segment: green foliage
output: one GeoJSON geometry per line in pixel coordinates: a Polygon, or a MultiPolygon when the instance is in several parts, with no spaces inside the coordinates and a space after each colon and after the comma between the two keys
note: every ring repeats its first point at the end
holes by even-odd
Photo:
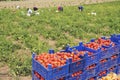
{"type": "Polygon", "coordinates": [[[94,38],[102,36],[108,36],[111,34],[118,34],[120,31],[120,13],[119,15],[120,9],[120,1],[116,1],[118,2],[114,2],[97,4],[83,5],[84,6],[84,10],[85,11],[81,12],[77,9],[77,6],[72,6],[64,7],[64,11],[62,12],[55,12],[57,8],[43,8],[39,9],[39,11],[40,15],[33,15],[29,17],[25,14],[27,13],[26,9],[21,9],[13,11],[14,10],[6,9],[1,9],[0,12],[0,62],[4,62],[8,64],[11,69],[11,73],[15,75],[30,75],[31,73],[31,53],[34,52],[38,53],[47,52],[49,48],[53,48],[57,51],[58,51],[66,45],[69,44],[72,46],[77,45],[79,41],[87,42],[92,38],[94,38]],[[87,14],[92,12],[96,12],[96,16],[89,14],[87,14]],[[29,50],[28,53],[23,51],[29,50]],[[53,41],[53,44],[52,42],[48,41],[53,41]]]}
{"type": "Polygon", "coordinates": [[[31,71],[31,65],[30,67],[31,62],[31,58],[24,54],[22,56],[18,57],[18,55],[14,54],[14,57],[12,54],[11,61],[9,63],[10,65],[9,65],[11,68],[11,72],[14,76],[18,75],[22,76],[20,75],[25,76],[26,76],[30,75],[31,71]],[[11,65],[11,64],[12,64],[13,65],[11,65]]]}

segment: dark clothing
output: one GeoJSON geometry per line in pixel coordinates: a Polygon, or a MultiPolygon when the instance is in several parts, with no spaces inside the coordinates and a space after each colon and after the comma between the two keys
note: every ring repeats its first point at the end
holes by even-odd
{"type": "Polygon", "coordinates": [[[33,10],[36,11],[39,9],[37,7],[33,7],[33,10]]]}
{"type": "Polygon", "coordinates": [[[63,7],[59,6],[58,9],[58,11],[63,11],[63,7]]]}
{"type": "Polygon", "coordinates": [[[81,11],[83,11],[83,6],[79,6],[78,9],[81,11]]]}

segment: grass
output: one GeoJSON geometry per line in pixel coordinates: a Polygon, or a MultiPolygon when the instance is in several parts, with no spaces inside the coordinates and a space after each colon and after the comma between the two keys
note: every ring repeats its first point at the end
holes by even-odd
{"type": "Polygon", "coordinates": [[[21,75],[25,76],[31,74],[31,58],[32,52],[40,53],[44,52],[48,52],[49,48],[54,48],[56,52],[57,51],[58,51],[65,47],[65,45],[70,44],[71,46],[76,45],[81,41],[86,42],[87,42],[92,38],[97,38],[101,36],[110,36],[110,35],[115,33],[116,34],[120,33],[120,13],[119,15],[120,9],[120,1],[116,1],[114,2],[113,2],[97,4],[83,5],[84,6],[84,10],[85,11],[81,12],[77,9],[77,6],[72,6],[64,7],[64,11],[63,12],[55,13],[56,9],[55,7],[51,8],[43,8],[39,9],[39,11],[40,15],[33,15],[30,17],[26,16],[26,9],[15,10],[7,9],[1,9],[0,12],[0,62],[2,62],[6,64],[10,67],[12,76],[13,75],[21,75]],[[96,16],[87,14],[92,12],[96,12],[97,14],[96,16]]]}

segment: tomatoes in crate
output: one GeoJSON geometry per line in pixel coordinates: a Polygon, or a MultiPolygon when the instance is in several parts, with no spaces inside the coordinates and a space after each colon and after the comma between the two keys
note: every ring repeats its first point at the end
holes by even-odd
{"type": "Polygon", "coordinates": [[[57,52],[53,54],[44,54],[46,53],[38,55],[35,57],[36,60],[46,68],[48,68],[48,65],[51,64],[52,68],[56,68],[62,66],[66,64],[67,59],[70,59],[71,58],[73,63],[74,62],[81,60],[79,56],[81,54],[79,51],[79,54],[70,53],[64,52],[57,52]]]}
{"type": "Polygon", "coordinates": [[[71,58],[72,60],[72,62],[74,62],[82,59],[79,58],[79,55],[74,53],[61,52],[57,52],[59,53],[56,53],[58,57],[62,59],[63,60],[65,60],[71,58]]]}
{"type": "Polygon", "coordinates": [[[81,69],[80,71],[78,71],[72,74],[72,77],[75,77],[81,75],[79,74],[83,74],[82,73],[81,69]]]}
{"type": "MultiPolygon", "coordinates": [[[[99,38],[96,40],[94,41],[100,45],[100,46],[113,47],[115,46],[114,42],[113,42],[109,39],[105,39],[99,38]]],[[[106,48],[102,47],[102,50],[106,50],[106,48]]]]}
{"type": "Polygon", "coordinates": [[[34,75],[39,79],[41,80],[45,80],[38,72],[34,71],[34,75]]]}
{"type": "Polygon", "coordinates": [[[62,59],[58,58],[56,54],[41,54],[37,56],[36,57],[35,59],[41,64],[45,67],[48,68],[48,65],[51,64],[52,68],[60,67],[61,66],[65,65],[66,61],[64,60],[60,60],[62,59]]]}
{"type": "Polygon", "coordinates": [[[87,80],[95,80],[95,78],[93,77],[89,79],[87,80]]]}
{"type": "Polygon", "coordinates": [[[89,42],[91,43],[84,44],[84,46],[92,49],[97,50],[101,47],[98,43],[94,42],[89,42]]]}
{"type": "Polygon", "coordinates": [[[93,64],[91,65],[86,68],[87,70],[92,69],[96,67],[96,64],[93,64]]]}
{"type": "Polygon", "coordinates": [[[101,72],[98,74],[98,76],[102,76],[107,74],[107,71],[105,70],[101,72]]]}
{"type": "Polygon", "coordinates": [[[114,45],[114,41],[113,43],[110,39],[105,39],[99,38],[97,39],[93,42],[91,42],[83,45],[85,46],[92,49],[97,50],[100,48],[103,50],[107,49],[102,46],[110,47],[108,46],[110,46],[114,47],[115,43],[114,45]]]}
{"type": "Polygon", "coordinates": [[[110,45],[114,46],[115,45],[110,39],[106,39],[98,38],[99,39],[95,40],[95,42],[101,45],[102,47],[102,45],[106,46],[110,46],[110,45]]]}
{"type": "Polygon", "coordinates": [[[104,63],[108,61],[107,58],[105,59],[100,60],[100,63],[104,63]]]}
{"type": "Polygon", "coordinates": [[[115,59],[119,56],[117,54],[112,56],[111,55],[111,60],[115,59]]]}

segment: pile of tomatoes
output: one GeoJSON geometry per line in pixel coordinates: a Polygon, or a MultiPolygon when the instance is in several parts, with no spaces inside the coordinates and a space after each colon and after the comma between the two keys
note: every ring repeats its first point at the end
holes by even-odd
{"type": "Polygon", "coordinates": [[[107,74],[107,70],[105,70],[101,72],[97,75],[102,76],[107,74]]]}
{"type": "Polygon", "coordinates": [[[92,49],[97,50],[101,47],[100,46],[98,43],[94,42],[89,42],[91,43],[84,44],[84,46],[92,49]]]}
{"type": "Polygon", "coordinates": [[[75,77],[81,75],[79,74],[83,74],[82,73],[81,69],[80,71],[78,71],[72,74],[72,77],[75,77]]]}
{"type": "Polygon", "coordinates": [[[83,45],[85,46],[92,49],[97,50],[100,48],[103,50],[105,50],[105,48],[101,46],[106,46],[107,47],[112,46],[112,48],[115,44],[109,39],[105,39],[99,38],[97,39],[93,42],[91,42],[83,45]]]}
{"type": "MultiPolygon", "coordinates": [[[[40,80],[44,80],[46,79],[42,77],[38,72],[34,71],[35,76],[40,80]]],[[[65,80],[64,77],[59,79],[57,80],[65,80]]],[[[35,78],[35,80],[36,80],[36,79],[35,78]]]]}
{"type": "Polygon", "coordinates": [[[35,76],[41,80],[45,80],[39,73],[34,71],[35,76]]]}
{"type": "Polygon", "coordinates": [[[88,70],[92,69],[96,67],[96,64],[91,64],[93,65],[90,65],[85,69],[88,70]]]}
{"type": "Polygon", "coordinates": [[[57,52],[53,54],[44,53],[36,56],[35,59],[46,68],[48,68],[49,63],[52,67],[53,68],[55,68],[65,65],[67,61],[67,59],[70,59],[71,58],[73,63],[74,62],[81,60],[81,58],[79,56],[83,54],[83,52],[79,52],[78,54],[63,52],[57,52]]]}
{"type": "Polygon", "coordinates": [[[98,38],[98,39],[94,41],[97,43],[101,46],[110,46],[110,45],[114,46],[115,45],[110,39],[106,39],[98,38]]]}
{"type": "Polygon", "coordinates": [[[115,54],[116,55],[111,56],[111,60],[115,59],[119,56],[115,54]]]}

